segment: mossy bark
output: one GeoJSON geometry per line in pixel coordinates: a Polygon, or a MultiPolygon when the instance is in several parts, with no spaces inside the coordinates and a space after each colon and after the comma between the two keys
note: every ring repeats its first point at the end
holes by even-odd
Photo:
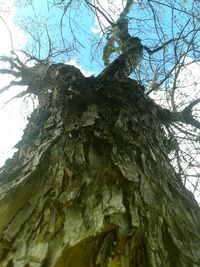
{"type": "Polygon", "coordinates": [[[55,86],[44,104],[34,111],[30,119],[22,140],[18,145],[19,150],[12,160],[8,160],[0,175],[0,266],[5,267],[101,267],[195,267],[200,266],[200,210],[195,200],[184,187],[173,169],[167,156],[162,125],[154,102],[144,95],[142,89],[136,82],[129,80],[118,82],[111,80],[100,81],[97,79],[89,78],[75,83],[71,92],[55,86]]]}

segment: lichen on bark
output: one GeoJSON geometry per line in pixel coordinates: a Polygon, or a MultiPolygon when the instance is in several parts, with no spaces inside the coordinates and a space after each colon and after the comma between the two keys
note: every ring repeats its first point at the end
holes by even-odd
{"type": "Polygon", "coordinates": [[[0,200],[0,263],[2,267],[16,266],[25,267],[37,267],[41,266],[56,267],[119,267],[152,267],[199,266],[200,258],[199,244],[200,240],[200,210],[193,197],[184,187],[173,169],[167,156],[164,136],[156,105],[143,92],[141,86],[132,80],[117,81],[110,79],[100,80],[92,77],[78,80],[68,90],[58,85],[53,87],[46,100],[32,115],[13,159],[8,161],[1,173],[0,200]]]}

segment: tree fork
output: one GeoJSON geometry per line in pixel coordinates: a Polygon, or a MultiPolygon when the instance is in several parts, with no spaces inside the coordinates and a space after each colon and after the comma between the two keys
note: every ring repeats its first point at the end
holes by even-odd
{"type": "Polygon", "coordinates": [[[130,267],[138,266],[151,267],[200,266],[200,252],[199,248],[200,238],[200,209],[193,197],[184,187],[171,165],[167,155],[162,124],[157,115],[156,105],[143,92],[139,84],[129,79],[124,81],[104,80],[86,78],[73,83],[69,90],[55,86],[46,101],[32,115],[23,137],[18,146],[19,150],[12,159],[7,161],[0,175],[0,217],[0,266],[5,267],[37,267],[41,266],[56,267],[109,267],[113,266],[130,267]]]}

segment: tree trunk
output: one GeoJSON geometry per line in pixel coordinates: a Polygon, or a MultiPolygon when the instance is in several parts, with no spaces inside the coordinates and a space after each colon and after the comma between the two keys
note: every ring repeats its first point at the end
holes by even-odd
{"type": "Polygon", "coordinates": [[[143,93],[142,89],[136,82],[129,79],[119,82],[110,79],[100,81],[94,78],[88,78],[75,82],[72,92],[61,87],[54,87],[48,99],[32,114],[22,140],[18,145],[19,150],[12,160],[8,160],[1,173],[0,196],[0,266],[5,267],[138,267],[200,267],[200,210],[192,195],[185,189],[170,163],[167,155],[162,127],[155,104],[143,93]]]}

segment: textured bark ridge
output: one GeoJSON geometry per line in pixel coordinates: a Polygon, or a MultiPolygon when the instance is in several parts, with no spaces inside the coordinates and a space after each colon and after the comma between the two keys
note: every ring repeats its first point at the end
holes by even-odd
{"type": "Polygon", "coordinates": [[[108,37],[107,42],[104,48],[103,55],[103,60],[106,67],[99,76],[99,78],[106,76],[107,77],[114,77],[117,79],[124,79],[128,77],[138,65],[142,58],[143,52],[143,47],[141,41],[138,37],[133,37],[129,34],[128,29],[128,19],[121,18],[118,22],[112,29],[112,33],[110,37],[108,37]],[[111,63],[109,63],[110,57],[113,53],[118,51],[122,53],[111,63]],[[118,43],[118,47],[115,47],[115,42],[118,43]]]}
{"type": "Polygon", "coordinates": [[[182,185],[175,173],[166,155],[165,142],[161,124],[158,119],[156,107],[152,101],[146,97],[138,84],[128,79],[122,82],[109,80],[100,81],[94,78],[86,78],[76,83],[68,90],[54,86],[48,98],[48,101],[35,111],[32,115],[22,140],[18,145],[19,151],[6,164],[0,175],[0,237],[0,267],[100,267],[200,267],[200,210],[193,197],[182,185]]]}

